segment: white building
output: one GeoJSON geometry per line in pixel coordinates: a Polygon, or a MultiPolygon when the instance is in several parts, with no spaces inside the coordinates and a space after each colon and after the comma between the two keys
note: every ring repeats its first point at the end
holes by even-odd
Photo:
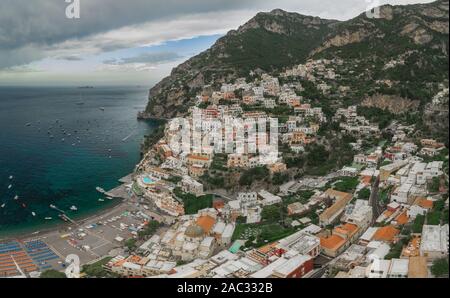
{"type": "Polygon", "coordinates": [[[424,225],[422,232],[420,248],[420,255],[433,259],[440,258],[448,256],[449,234],[449,225],[447,224],[442,226],[438,225],[424,225]]]}
{"type": "Polygon", "coordinates": [[[261,190],[258,194],[262,200],[261,201],[263,205],[263,206],[267,206],[277,204],[282,202],[282,201],[281,197],[274,195],[269,192],[265,190],[261,190]]]}

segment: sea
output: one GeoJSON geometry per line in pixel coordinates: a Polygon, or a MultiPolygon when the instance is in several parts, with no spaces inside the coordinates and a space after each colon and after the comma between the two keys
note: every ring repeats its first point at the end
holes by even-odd
{"type": "Polygon", "coordinates": [[[148,88],[140,87],[99,87],[91,88],[69,87],[0,87],[0,238],[35,232],[56,226],[63,222],[58,216],[59,212],[49,206],[54,205],[59,209],[65,211],[72,218],[77,219],[91,215],[117,202],[105,199],[95,188],[99,187],[108,190],[120,185],[119,179],[133,171],[140,158],[140,145],[144,136],[157,127],[157,123],[150,121],[137,121],[137,113],[145,108],[148,96],[148,88]],[[73,205],[77,210],[70,210],[73,205]]]}

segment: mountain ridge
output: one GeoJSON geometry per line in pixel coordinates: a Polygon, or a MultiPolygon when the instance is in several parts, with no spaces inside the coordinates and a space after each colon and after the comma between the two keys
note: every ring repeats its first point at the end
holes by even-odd
{"type": "MultiPolygon", "coordinates": [[[[442,73],[441,64],[448,60],[448,0],[439,0],[431,3],[396,6],[386,5],[380,7],[380,19],[370,19],[363,13],[347,21],[328,20],[279,9],[259,13],[235,30],[230,31],[218,40],[211,48],[188,60],[173,69],[170,76],[166,77],[150,90],[148,107],[140,116],[144,118],[158,117],[171,117],[185,115],[188,107],[193,104],[196,95],[203,85],[218,84],[248,75],[248,71],[259,70],[267,72],[278,71],[286,67],[305,62],[309,59],[340,56],[347,59],[354,59],[366,54],[368,61],[374,57],[385,62],[410,50],[419,52],[416,58],[422,66],[415,72],[434,72],[439,74],[439,79],[448,79],[448,73],[442,73]],[[424,52],[427,59],[421,58],[424,52]]],[[[384,72],[379,71],[370,75],[379,78],[384,77],[384,72]]],[[[406,81],[416,80],[417,73],[405,77],[406,81]]]]}

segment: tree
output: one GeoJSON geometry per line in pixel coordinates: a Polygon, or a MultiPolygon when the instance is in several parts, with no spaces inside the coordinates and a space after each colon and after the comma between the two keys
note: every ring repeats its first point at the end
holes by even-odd
{"type": "Polygon", "coordinates": [[[370,197],[371,193],[370,189],[366,188],[363,189],[358,192],[358,196],[357,198],[361,200],[368,200],[370,197]]]}
{"type": "Polygon", "coordinates": [[[135,249],[136,247],[136,239],[132,238],[128,239],[125,243],[125,246],[131,251],[135,249]]]}
{"type": "Polygon", "coordinates": [[[67,278],[65,274],[65,273],[57,271],[58,270],[53,270],[48,270],[41,273],[40,278],[67,278]]]}
{"type": "Polygon", "coordinates": [[[431,271],[434,276],[439,277],[448,277],[449,271],[449,265],[448,258],[442,258],[434,261],[431,267],[431,271]]]}
{"type": "Polygon", "coordinates": [[[273,205],[269,206],[265,206],[262,211],[261,215],[263,220],[265,221],[274,222],[278,222],[281,218],[281,213],[280,215],[281,209],[282,207],[278,205],[273,205]]]}
{"type": "Polygon", "coordinates": [[[156,221],[150,221],[144,229],[138,232],[138,237],[141,239],[143,239],[149,236],[153,236],[153,235],[157,230],[160,226],[160,223],[156,221]]]}
{"type": "Polygon", "coordinates": [[[94,278],[115,277],[116,275],[104,269],[103,266],[109,262],[112,258],[113,257],[106,257],[94,263],[90,264],[84,265],[82,269],[82,273],[86,274],[87,277],[94,278]]]}
{"type": "Polygon", "coordinates": [[[435,193],[439,192],[440,184],[440,178],[438,177],[433,177],[429,184],[428,185],[428,190],[433,193],[435,193]]]}
{"type": "Polygon", "coordinates": [[[420,233],[422,232],[422,228],[424,224],[425,220],[425,216],[421,215],[417,215],[414,221],[412,229],[413,233],[420,233]]]}

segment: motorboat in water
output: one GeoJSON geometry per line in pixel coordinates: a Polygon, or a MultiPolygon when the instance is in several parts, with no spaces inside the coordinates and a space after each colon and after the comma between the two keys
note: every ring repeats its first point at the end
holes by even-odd
{"type": "Polygon", "coordinates": [[[75,211],[79,210],[78,209],[76,206],[72,206],[71,205],[70,210],[75,211]]]}

